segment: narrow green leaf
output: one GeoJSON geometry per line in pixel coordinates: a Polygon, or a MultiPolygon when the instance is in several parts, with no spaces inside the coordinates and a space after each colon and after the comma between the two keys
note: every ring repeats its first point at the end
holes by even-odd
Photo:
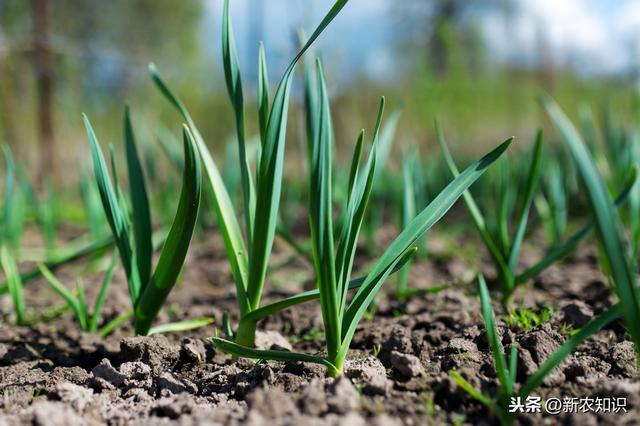
{"type": "MultiPolygon", "coordinates": [[[[292,306],[310,301],[319,299],[320,294],[318,289],[314,289],[265,305],[249,313],[243,317],[243,320],[256,322],[274,313],[288,308],[292,306]]],[[[407,254],[392,270],[391,273],[397,273],[411,258],[415,254],[415,250],[411,250],[407,254]]],[[[359,288],[367,279],[367,276],[362,276],[350,281],[348,288],[351,290],[359,288]]]]}
{"type": "Polygon", "coordinates": [[[85,297],[85,292],[84,285],[82,280],[79,276],[76,280],[76,291],[78,295],[77,299],[78,303],[79,311],[80,316],[78,318],[80,326],[83,331],[88,331],[88,323],[89,317],[88,310],[85,297]]]}
{"type": "Polygon", "coordinates": [[[553,213],[552,217],[553,221],[553,233],[557,236],[556,241],[560,241],[565,232],[567,224],[567,196],[561,167],[557,162],[553,162],[549,168],[548,176],[549,178],[549,200],[553,213]]]}
{"type": "Polygon", "coordinates": [[[495,411],[495,404],[492,399],[484,395],[480,392],[475,389],[470,383],[455,370],[452,370],[448,372],[450,376],[456,383],[461,388],[472,397],[481,403],[491,411],[495,411]]]}
{"type": "Polygon", "coordinates": [[[479,292],[483,317],[488,341],[492,351],[496,370],[502,388],[503,396],[507,397],[511,396],[513,389],[508,368],[503,346],[498,334],[493,309],[491,305],[491,299],[484,278],[481,274],[478,278],[479,292]]]}
{"type": "Polygon", "coordinates": [[[384,97],[381,99],[369,157],[361,174],[357,167],[354,173],[353,189],[350,189],[336,260],[338,268],[339,301],[341,320],[346,302],[348,283],[351,273],[355,256],[359,234],[364,220],[366,210],[374,184],[378,157],[377,152],[380,128],[384,111],[385,101],[384,97]]]}
{"type": "Polygon", "coordinates": [[[101,202],[94,183],[87,174],[83,172],[80,178],[80,186],[84,207],[85,213],[87,217],[89,228],[89,233],[92,240],[96,240],[100,238],[103,233],[103,224],[104,226],[102,207],[101,202]]]}
{"type": "Polygon", "coordinates": [[[211,340],[216,348],[233,355],[245,358],[263,360],[288,361],[294,361],[307,362],[321,364],[330,369],[335,368],[326,358],[310,355],[300,353],[274,350],[260,350],[246,347],[218,337],[213,337],[211,340]]]}
{"type": "Polygon", "coordinates": [[[5,186],[3,198],[3,203],[2,216],[0,222],[2,226],[0,230],[0,242],[1,244],[8,235],[11,223],[11,213],[14,190],[15,172],[15,165],[11,151],[8,145],[2,144],[2,150],[6,161],[5,186]]]}
{"type": "Polygon", "coordinates": [[[42,264],[38,265],[44,277],[50,285],[52,289],[62,297],[72,309],[77,320],[83,330],[86,330],[83,326],[83,314],[81,305],[78,297],[74,296],[72,292],[68,290],[64,284],[60,282],[46,266],[42,264]]]}
{"type": "Polygon", "coordinates": [[[214,203],[219,224],[225,243],[225,248],[236,287],[237,298],[241,315],[243,315],[250,310],[250,303],[246,293],[248,278],[248,255],[232,203],[218,168],[192,118],[182,102],[173,93],[162,79],[152,63],[149,67],[150,75],[158,88],[169,101],[179,112],[188,124],[203,162],[204,168],[213,193],[211,197],[214,203]]]}
{"type": "MultiPolygon", "coordinates": [[[[222,32],[224,73],[228,92],[233,106],[236,119],[236,124],[238,143],[238,148],[240,163],[240,170],[243,193],[245,216],[245,221],[247,240],[252,242],[256,207],[256,200],[255,187],[250,173],[249,162],[247,154],[245,136],[245,118],[242,82],[231,21],[230,22],[229,0],[225,0],[224,4],[222,32]]],[[[250,244],[249,250],[253,249],[250,244]]],[[[251,257],[251,250],[248,255],[251,257]]]]}
{"type": "Polygon", "coordinates": [[[227,338],[232,340],[234,337],[234,332],[232,328],[228,312],[224,310],[222,318],[222,329],[225,334],[227,338]]]}
{"type": "Polygon", "coordinates": [[[575,349],[587,339],[608,324],[620,317],[621,311],[621,304],[619,303],[598,316],[592,320],[577,333],[572,336],[547,359],[540,366],[536,371],[525,383],[522,387],[519,393],[521,397],[525,398],[531,394],[558,365],[562,363],[575,349]]]}
{"type": "Polygon", "coordinates": [[[359,289],[351,303],[344,318],[343,335],[343,345],[348,349],[351,339],[359,321],[384,281],[381,277],[385,274],[389,267],[396,264],[398,259],[402,257],[421,235],[438,222],[457,200],[487,169],[494,162],[501,156],[511,143],[513,139],[508,139],[488,154],[472,164],[444,188],[432,202],[413,219],[390,245],[374,265],[366,280],[359,289]]]}
{"type": "MultiPolygon", "coordinates": [[[[4,201],[6,207],[10,205],[11,213],[9,219],[10,224],[7,233],[11,247],[14,249],[20,248],[28,216],[28,192],[30,189],[30,184],[28,180],[27,174],[23,167],[19,167],[16,182],[15,193],[11,201],[4,201]]],[[[2,237],[0,234],[0,241],[2,237]]]]}
{"type": "MultiPolygon", "coordinates": [[[[413,170],[415,166],[414,158],[410,156],[406,156],[403,162],[403,167],[402,171],[403,183],[402,216],[402,227],[407,226],[416,214],[416,204],[415,189],[413,181],[413,170]]],[[[411,262],[408,262],[400,272],[398,278],[397,295],[401,297],[407,295],[408,284],[411,262]]]]}
{"type": "MultiPolygon", "coordinates": [[[[566,256],[576,248],[579,243],[590,231],[593,227],[593,221],[591,221],[581,228],[569,238],[561,245],[555,248],[541,260],[531,267],[527,269],[515,278],[515,282],[516,286],[534,277],[547,267],[566,256]]],[[[623,188],[616,198],[613,205],[616,209],[626,201],[637,180],[638,172],[635,166],[631,172],[623,188]]]]}
{"type": "Polygon", "coordinates": [[[135,252],[141,288],[143,292],[151,276],[151,267],[153,250],[151,238],[152,234],[151,217],[147,192],[145,182],[144,175],[137,151],[133,130],[130,119],[129,108],[126,106],[124,116],[124,136],[127,166],[131,198],[133,225],[133,233],[135,244],[135,252]]]}
{"type": "Polygon", "coordinates": [[[512,344],[510,353],[509,362],[509,380],[512,385],[513,390],[513,385],[516,381],[517,371],[517,357],[518,353],[517,349],[517,345],[512,344]]]}
{"type": "Polygon", "coordinates": [[[334,232],[332,214],[332,171],[333,149],[333,131],[327,90],[321,63],[317,59],[319,116],[318,132],[314,139],[311,175],[309,192],[310,196],[309,218],[316,280],[320,293],[320,302],[325,329],[329,358],[337,352],[340,342],[340,311],[338,291],[338,285],[336,281],[336,261],[334,249],[334,232]]]}
{"type": "MultiPolygon", "coordinates": [[[[497,238],[503,257],[507,259],[510,246],[509,219],[511,216],[513,203],[516,196],[516,190],[510,179],[511,173],[510,162],[504,161],[499,164],[500,179],[499,192],[499,208],[497,218],[497,238]]],[[[514,290],[510,287],[509,291],[514,290]]]]}
{"type": "Polygon", "coordinates": [[[268,261],[271,251],[276,228],[278,207],[281,190],[284,150],[288,113],[288,106],[293,72],[297,63],[309,47],[324,30],[346,4],[348,0],[337,0],[306,43],[291,62],[284,74],[278,86],[272,105],[266,132],[266,139],[261,154],[256,185],[257,198],[256,203],[256,211],[260,211],[261,215],[256,217],[248,283],[247,292],[253,310],[259,307],[268,261]]]}
{"type": "Polygon", "coordinates": [[[120,209],[121,207],[120,201],[109,176],[105,160],[100,149],[99,143],[92,127],[86,115],[83,118],[89,141],[91,150],[95,177],[105,213],[113,234],[127,278],[130,296],[133,304],[137,301],[140,293],[140,285],[139,278],[133,272],[132,258],[133,254],[130,244],[131,239],[127,229],[127,218],[123,217],[120,209]]]}
{"type": "Polygon", "coordinates": [[[366,130],[362,129],[358,137],[352,158],[349,176],[347,200],[349,202],[351,198],[358,174],[359,170],[360,161],[362,153],[362,148],[364,139],[365,131],[366,130]]]}
{"type": "Polygon", "coordinates": [[[258,96],[258,110],[260,133],[263,146],[264,144],[266,136],[266,132],[269,116],[269,105],[270,101],[269,90],[269,84],[268,71],[264,46],[264,45],[261,41],[259,48],[259,63],[258,96]]]}
{"type": "Polygon", "coordinates": [[[378,182],[381,177],[384,170],[392,149],[393,143],[401,114],[401,108],[395,108],[390,115],[380,133],[376,159],[377,169],[375,175],[374,182],[378,182]]]}
{"type": "Polygon", "coordinates": [[[604,249],[616,289],[617,294],[620,299],[625,322],[633,340],[637,351],[640,356],[640,288],[625,249],[625,239],[619,216],[616,209],[612,207],[612,200],[590,154],[576,129],[568,118],[556,103],[549,96],[542,99],[543,105],[555,126],[560,133],[576,164],[578,172],[585,187],[589,202],[593,211],[594,219],[599,239],[604,249]]]}
{"type": "MultiPolygon", "coordinates": [[[[303,64],[304,82],[305,121],[306,127],[306,141],[307,167],[311,170],[311,154],[313,150],[313,142],[314,138],[317,133],[318,121],[318,111],[317,90],[318,84],[315,71],[315,62],[308,51],[304,56],[303,64]]],[[[299,30],[299,38],[302,46],[305,44],[306,38],[304,31],[299,30]]]]}
{"type": "Polygon", "coordinates": [[[164,245],[150,283],[142,294],[135,310],[136,332],[143,335],[147,334],[153,320],[156,316],[174,285],[181,269],[192,237],[196,222],[200,202],[201,188],[201,180],[200,159],[194,142],[187,126],[183,128],[185,165],[181,194],[175,218],[164,245]]]}
{"type": "MultiPolygon", "coordinates": [[[[483,241],[487,247],[499,271],[501,277],[506,280],[510,279],[509,269],[506,261],[497,244],[491,236],[486,225],[485,219],[473,197],[469,191],[463,192],[463,199],[476,228],[480,234],[483,241]]],[[[437,119],[435,123],[437,139],[440,146],[446,163],[453,177],[457,177],[459,173],[458,169],[448,149],[441,124],[437,119]]],[[[504,284],[510,288],[508,282],[504,284]]]]}
{"type": "Polygon", "coordinates": [[[89,324],[89,332],[96,333],[98,329],[98,324],[100,317],[106,298],[107,293],[111,283],[116,264],[117,257],[115,251],[112,256],[111,260],[106,272],[98,295],[95,302],[93,312],[89,324]]]}
{"type": "Polygon", "coordinates": [[[508,265],[512,275],[515,275],[515,270],[519,256],[531,208],[540,177],[543,142],[543,137],[542,130],[539,130],[537,135],[531,164],[527,179],[525,195],[514,238],[510,250],[508,265]]]}
{"type": "Polygon", "coordinates": [[[26,323],[25,303],[22,283],[18,269],[15,260],[4,243],[0,243],[0,263],[7,281],[8,290],[11,295],[18,325],[25,325],[26,323]]]}
{"type": "Polygon", "coordinates": [[[111,334],[114,330],[122,325],[131,319],[134,315],[133,310],[115,318],[109,322],[98,331],[98,333],[101,337],[105,337],[111,334]]]}
{"type": "Polygon", "coordinates": [[[193,319],[189,319],[181,321],[163,324],[153,327],[149,330],[148,335],[168,333],[171,332],[182,332],[197,329],[213,323],[215,318],[209,317],[203,317],[201,318],[193,319]]]}

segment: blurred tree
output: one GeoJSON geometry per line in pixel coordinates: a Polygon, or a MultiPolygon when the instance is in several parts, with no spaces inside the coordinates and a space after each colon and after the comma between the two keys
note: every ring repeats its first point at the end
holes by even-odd
{"type": "Polygon", "coordinates": [[[25,20],[19,18],[26,15],[28,4],[25,2],[18,2],[0,1],[0,127],[3,129],[1,134],[5,141],[15,146],[17,139],[17,135],[15,119],[16,113],[16,96],[17,74],[11,52],[16,50],[20,42],[11,37],[14,31],[17,23],[25,20]]]}
{"type": "Polygon", "coordinates": [[[196,84],[193,78],[193,64],[202,57],[198,44],[204,0],[0,0],[0,135],[14,145],[20,140],[21,161],[36,161],[43,173],[49,173],[55,157],[52,146],[54,131],[64,133],[62,124],[78,118],[80,110],[103,113],[118,122],[116,110],[121,108],[125,97],[131,101],[144,95],[147,81],[146,64],[153,60],[166,63],[162,70],[167,74],[190,73],[185,84],[192,86],[196,84]],[[40,141],[37,151],[28,150],[28,141],[40,141]],[[28,154],[39,158],[25,158],[28,154]]]}
{"type": "Polygon", "coordinates": [[[454,54],[453,49],[465,47],[464,56],[469,59],[468,66],[472,67],[477,64],[479,53],[476,49],[483,44],[478,42],[477,23],[473,21],[484,11],[499,9],[504,13],[506,22],[513,6],[513,0],[478,0],[474,1],[462,0],[414,0],[410,1],[394,2],[393,6],[404,26],[410,30],[412,34],[411,40],[425,50],[427,59],[436,75],[444,76],[451,71],[454,54]]]}
{"type": "Polygon", "coordinates": [[[33,60],[36,78],[38,100],[37,104],[38,136],[40,163],[38,171],[38,182],[42,185],[45,178],[53,173],[55,161],[53,115],[54,70],[53,55],[50,42],[51,0],[31,0],[31,14],[33,41],[33,60]]]}

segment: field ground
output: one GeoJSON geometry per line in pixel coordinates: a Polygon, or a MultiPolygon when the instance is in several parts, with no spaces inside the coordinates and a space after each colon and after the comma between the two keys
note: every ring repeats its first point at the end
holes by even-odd
{"type": "MultiPolygon", "coordinates": [[[[438,233],[429,240],[430,256],[417,262],[411,270],[411,286],[430,287],[448,282],[446,290],[400,302],[381,294],[373,320],[362,321],[356,333],[346,368],[346,377],[336,380],[326,377],[324,367],[303,363],[255,362],[243,360],[231,364],[229,356],[216,351],[209,342],[226,309],[235,315],[234,291],[221,242],[213,231],[195,245],[188,256],[182,283],[171,295],[160,321],[213,315],[215,324],[187,333],[135,337],[128,326],[105,339],[80,333],[69,312],[47,323],[25,328],[3,325],[0,331],[1,424],[48,425],[123,424],[342,425],[492,424],[486,410],[455,384],[448,373],[454,369],[487,394],[496,393],[497,385],[491,353],[487,343],[474,284],[466,263],[438,233]]],[[[518,380],[519,384],[572,333],[614,302],[597,265],[595,250],[584,244],[582,249],[562,263],[554,265],[517,293],[513,306],[548,307],[554,311],[549,320],[527,331],[499,320],[499,329],[504,344],[518,341],[518,380]]],[[[558,368],[534,394],[545,399],[553,397],[626,397],[626,414],[565,414],[559,415],[525,414],[518,418],[519,424],[632,425],[640,419],[640,387],[632,343],[626,338],[623,324],[617,320],[587,341],[558,368]]],[[[319,305],[311,303],[281,312],[261,322],[257,344],[264,348],[292,348],[309,353],[321,353],[322,320],[319,305]]],[[[291,253],[287,245],[276,244],[267,299],[297,293],[312,275],[310,267],[291,253]]],[[[130,309],[124,277],[117,271],[105,309],[107,319],[130,309]]],[[[57,304],[44,280],[25,287],[29,306],[57,304]]],[[[523,266],[542,254],[536,247],[525,246],[523,266]]],[[[72,276],[73,265],[57,273],[61,280],[72,276]]],[[[492,271],[487,262],[479,268],[490,278],[492,271]]],[[[497,318],[504,319],[506,314],[495,304],[497,318]]],[[[456,236],[461,248],[471,244],[456,236]]],[[[91,283],[86,283],[90,301],[93,296],[91,283]]]]}

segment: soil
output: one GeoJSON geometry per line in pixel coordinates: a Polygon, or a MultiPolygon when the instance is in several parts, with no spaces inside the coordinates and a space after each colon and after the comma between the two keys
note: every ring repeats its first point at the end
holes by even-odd
{"type": "MultiPolygon", "coordinates": [[[[175,289],[158,322],[213,315],[215,324],[190,332],[134,338],[129,326],[104,339],[80,332],[69,312],[49,322],[22,328],[9,325],[7,317],[0,330],[0,425],[249,425],[373,425],[491,424],[495,422],[486,409],[458,387],[448,373],[454,368],[477,388],[490,395],[497,393],[497,378],[483,328],[473,276],[462,256],[449,256],[450,243],[430,238],[431,256],[418,261],[411,270],[411,287],[430,287],[449,282],[447,290],[401,302],[382,294],[372,319],[363,321],[355,334],[344,377],[336,380],[326,377],[322,366],[303,363],[232,361],[229,356],[215,350],[209,342],[225,311],[235,314],[234,292],[221,241],[213,235],[199,242],[191,249],[181,285],[175,289]]],[[[516,294],[515,306],[550,307],[555,311],[549,321],[528,331],[506,327],[500,306],[495,306],[503,343],[518,342],[518,383],[522,383],[570,334],[614,302],[591,249],[583,248],[574,256],[550,268],[516,294]]],[[[612,323],[584,344],[547,378],[535,394],[543,399],[554,397],[615,397],[627,399],[626,414],[522,414],[516,421],[520,424],[616,425],[640,423],[640,384],[632,345],[620,321],[612,323]]],[[[321,354],[322,321],[318,304],[313,302],[281,312],[259,323],[259,346],[276,347],[321,354]]],[[[266,299],[274,300],[312,286],[311,268],[280,243],[276,245],[266,299]]],[[[105,309],[106,320],[130,309],[123,276],[117,272],[105,309]]],[[[26,287],[28,305],[38,310],[61,302],[41,280],[26,287]]],[[[89,300],[93,300],[101,276],[77,265],[58,272],[58,277],[69,284],[78,273],[86,274],[89,300]]],[[[525,247],[523,264],[530,263],[542,253],[533,247],[525,247]]],[[[480,269],[490,277],[491,266],[482,263],[480,269]]],[[[4,313],[11,302],[4,295],[2,303],[4,313]]]]}

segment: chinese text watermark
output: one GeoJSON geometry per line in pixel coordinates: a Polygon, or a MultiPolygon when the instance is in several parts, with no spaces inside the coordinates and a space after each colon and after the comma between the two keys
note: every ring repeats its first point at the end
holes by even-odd
{"type": "Polygon", "coordinates": [[[543,401],[541,397],[533,396],[529,396],[524,399],[520,397],[510,397],[509,413],[545,413],[553,415],[563,413],[585,413],[589,412],[598,413],[627,413],[627,399],[623,397],[588,397],[580,398],[574,397],[554,398],[550,398],[543,401]]]}

